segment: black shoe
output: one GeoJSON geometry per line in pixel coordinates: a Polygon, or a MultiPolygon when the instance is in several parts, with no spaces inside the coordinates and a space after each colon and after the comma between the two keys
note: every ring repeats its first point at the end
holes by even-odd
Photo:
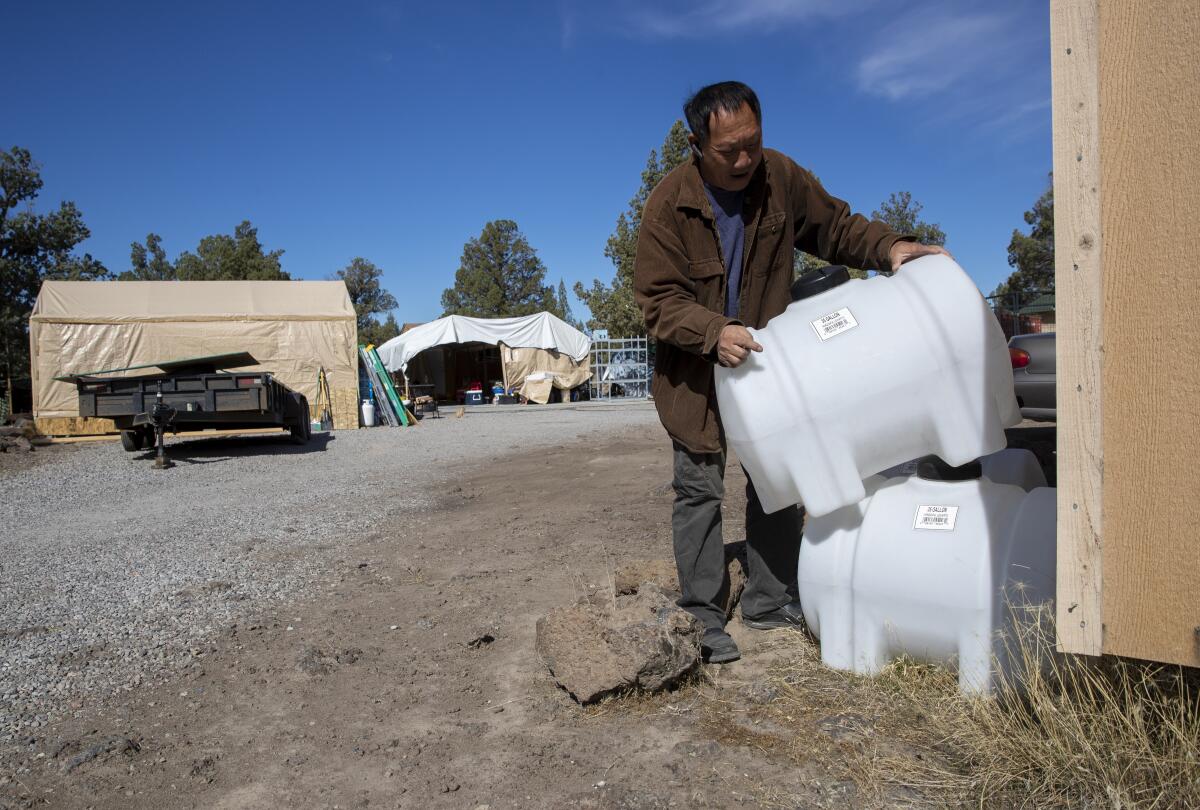
{"type": "Polygon", "coordinates": [[[718,628],[708,628],[704,631],[701,641],[701,649],[703,660],[709,663],[726,663],[740,659],[740,651],[731,636],[723,630],[718,628]]]}
{"type": "Polygon", "coordinates": [[[801,630],[805,628],[805,624],[800,601],[793,601],[763,615],[751,618],[743,615],[743,624],[747,627],[760,630],[786,628],[801,630]]]}

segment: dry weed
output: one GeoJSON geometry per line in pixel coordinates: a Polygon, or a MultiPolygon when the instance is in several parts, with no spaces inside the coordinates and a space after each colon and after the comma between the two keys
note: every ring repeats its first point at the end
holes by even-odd
{"type": "Polygon", "coordinates": [[[703,728],[718,741],[751,747],[797,764],[821,762],[833,778],[854,780],[861,800],[880,806],[1073,807],[1149,808],[1200,807],[1200,693],[1196,671],[1119,659],[1088,659],[1054,654],[1052,625],[1044,616],[1024,624],[1026,631],[1009,652],[1020,678],[1001,679],[994,697],[969,697],[961,694],[951,671],[901,658],[872,679],[832,670],[820,664],[818,647],[793,633],[791,660],[768,671],[771,700],[748,709],[731,696],[705,691],[703,728]]]}

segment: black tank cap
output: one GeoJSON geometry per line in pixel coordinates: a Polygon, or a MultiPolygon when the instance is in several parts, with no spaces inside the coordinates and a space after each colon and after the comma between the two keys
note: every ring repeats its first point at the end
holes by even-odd
{"type": "Polygon", "coordinates": [[[808,298],[838,286],[850,280],[849,270],[844,266],[838,265],[829,265],[806,272],[791,285],[791,299],[796,301],[808,298]]]}
{"type": "Polygon", "coordinates": [[[952,466],[936,455],[928,455],[918,460],[916,473],[918,477],[925,480],[949,482],[975,480],[982,477],[981,463],[978,459],[957,467],[952,466]]]}

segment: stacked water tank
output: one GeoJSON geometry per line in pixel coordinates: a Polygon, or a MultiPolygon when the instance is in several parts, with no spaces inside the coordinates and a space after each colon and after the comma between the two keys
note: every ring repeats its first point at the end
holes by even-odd
{"type": "Polygon", "coordinates": [[[831,666],[870,674],[901,653],[922,660],[958,662],[960,686],[973,691],[991,689],[997,672],[1010,671],[1009,647],[1054,596],[1055,497],[1028,451],[1005,451],[1005,429],[1020,421],[1005,337],[974,283],[952,259],[937,254],[911,261],[895,276],[851,280],[845,268],[824,268],[801,278],[793,287],[793,304],[761,330],[750,330],[764,349],[735,369],[717,368],[716,387],[726,437],[752,479],[766,512],[802,502],[808,513],[799,566],[800,597],[810,629],[821,639],[823,660],[831,666]],[[926,455],[914,474],[889,478],[878,473],[926,455]]]}

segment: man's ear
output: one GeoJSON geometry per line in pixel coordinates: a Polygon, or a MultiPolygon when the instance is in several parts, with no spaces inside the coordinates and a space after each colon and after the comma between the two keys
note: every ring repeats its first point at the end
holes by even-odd
{"type": "Polygon", "coordinates": [[[694,134],[689,133],[687,137],[692,153],[696,159],[702,159],[702,152],[697,139],[694,134]]]}

